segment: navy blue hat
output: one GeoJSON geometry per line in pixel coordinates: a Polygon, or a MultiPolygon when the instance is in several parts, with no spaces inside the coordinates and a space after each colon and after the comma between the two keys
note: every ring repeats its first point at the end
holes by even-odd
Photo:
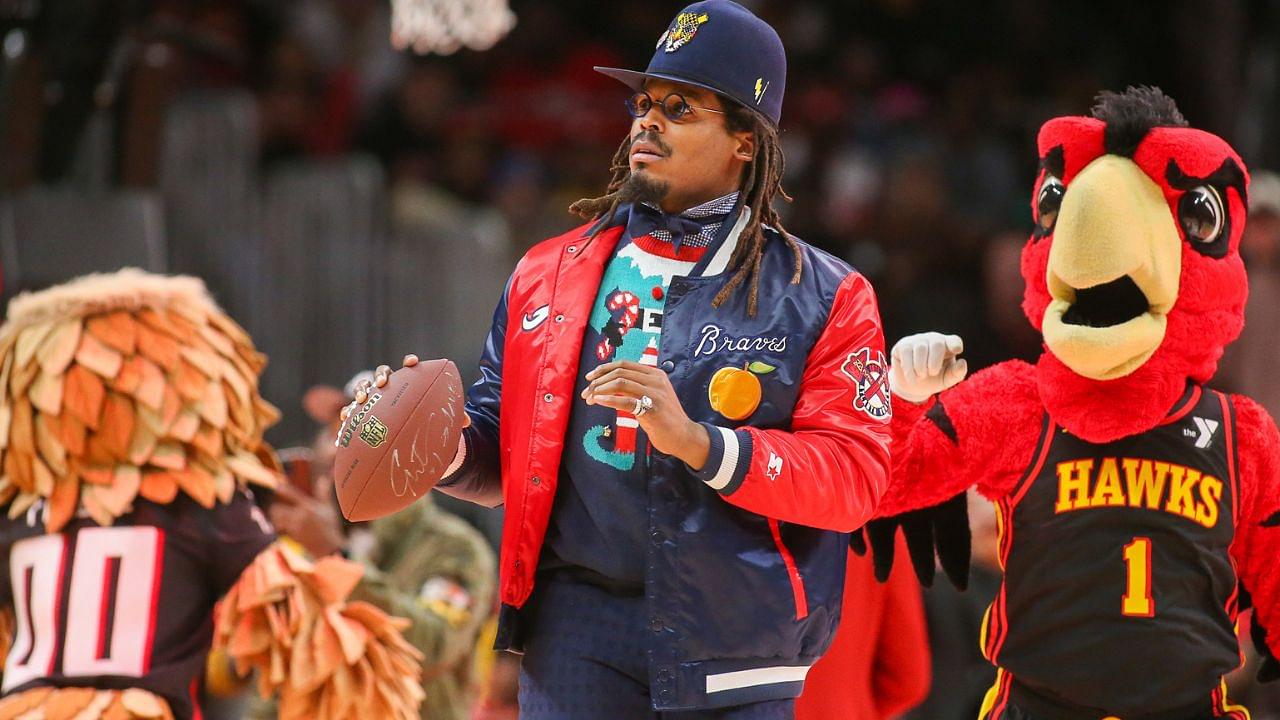
{"type": "Polygon", "coordinates": [[[642,72],[615,68],[595,67],[597,71],[619,80],[636,90],[641,90],[646,79],[653,78],[680,82],[715,91],[764,116],[776,126],[780,119],[786,79],[786,59],[783,44],[773,28],[741,5],[729,0],[704,0],[688,6],[679,13],[659,39],[655,52],[646,70],[642,72]]]}

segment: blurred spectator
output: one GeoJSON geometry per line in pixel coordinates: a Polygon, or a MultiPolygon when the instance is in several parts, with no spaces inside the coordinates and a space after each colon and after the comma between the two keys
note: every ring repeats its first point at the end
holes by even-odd
{"type": "Polygon", "coordinates": [[[497,632],[497,619],[495,615],[487,624],[477,644],[477,663],[476,676],[481,678],[481,688],[472,712],[471,720],[517,720],[519,713],[518,701],[519,687],[519,675],[521,656],[513,653],[493,650],[497,632]]]}
{"type": "Polygon", "coordinates": [[[975,361],[972,367],[978,368],[993,362],[1010,358],[1019,358],[1032,362],[1039,356],[1042,346],[1041,336],[1031,324],[1022,309],[1024,282],[1021,270],[1021,254],[1030,233],[1008,232],[999,234],[991,240],[985,252],[982,277],[986,310],[986,322],[994,348],[969,348],[967,342],[966,355],[971,349],[979,354],[979,361],[975,361]]]}
{"type": "Polygon", "coordinates": [[[1249,213],[1241,243],[1241,252],[1248,272],[1249,294],[1246,307],[1244,328],[1238,340],[1227,348],[1220,366],[1219,379],[1226,388],[1249,396],[1261,403],[1273,418],[1280,418],[1280,383],[1276,375],[1276,342],[1280,335],[1280,176],[1265,170],[1253,172],[1249,195],[1249,213]]]}
{"type": "Polygon", "coordinates": [[[292,4],[291,20],[298,38],[305,44],[323,72],[342,78],[341,83],[351,87],[351,111],[358,123],[367,117],[377,100],[402,81],[407,64],[407,57],[393,49],[388,40],[390,33],[390,3],[383,0],[306,0],[292,4]]]}

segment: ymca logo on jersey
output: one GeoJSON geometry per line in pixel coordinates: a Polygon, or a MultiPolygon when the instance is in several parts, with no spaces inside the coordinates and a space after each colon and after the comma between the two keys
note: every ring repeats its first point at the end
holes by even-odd
{"type": "Polygon", "coordinates": [[[673,26],[660,36],[657,46],[661,46],[665,43],[665,52],[670,53],[675,52],[688,43],[696,36],[699,26],[709,20],[709,15],[705,13],[700,14],[686,12],[678,15],[673,26]]]}
{"type": "Polygon", "coordinates": [[[1196,428],[1184,428],[1183,433],[1186,437],[1194,439],[1194,446],[1199,449],[1206,449],[1210,447],[1212,443],[1216,432],[1220,426],[1220,422],[1217,420],[1198,417],[1193,415],[1192,419],[1196,428]]]}
{"type": "Polygon", "coordinates": [[[854,382],[855,388],[853,403],[854,408],[877,420],[886,420],[891,417],[891,400],[888,379],[888,367],[882,352],[864,347],[849,355],[839,370],[854,382]]]}

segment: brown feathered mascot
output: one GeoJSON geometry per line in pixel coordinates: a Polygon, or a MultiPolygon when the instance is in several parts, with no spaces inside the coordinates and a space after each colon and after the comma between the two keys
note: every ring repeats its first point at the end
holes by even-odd
{"type": "Polygon", "coordinates": [[[0,468],[0,548],[8,569],[0,579],[6,641],[0,719],[197,718],[197,689],[211,645],[223,651],[241,675],[257,669],[261,693],[279,692],[282,718],[418,717],[420,655],[399,636],[401,622],[364,603],[345,601],[361,574],[360,567],[335,556],[313,561],[281,544],[253,499],[252,487],[271,488],[278,479],[277,462],[262,433],[279,415],[258,393],[258,377],[266,362],[245,332],[216,306],[199,280],[126,271],[90,276],[13,300],[0,335],[0,468]]]}

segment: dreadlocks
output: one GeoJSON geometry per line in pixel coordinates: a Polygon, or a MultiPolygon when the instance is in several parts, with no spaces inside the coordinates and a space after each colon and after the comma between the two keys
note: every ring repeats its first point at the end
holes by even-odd
{"type": "MultiPolygon", "coordinates": [[[[796,240],[783,227],[772,202],[777,194],[790,203],[791,199],[781,185],[785,164],[777,130],[773,125],[739,104],[721,96],[726,128],[730,132],[749,131],[753,133],[756,151],[755,158],[745,169],[741,189],[744,207],[750,210],[750,218],[740,237],[729,264],[733,275],[712,301],[713,307],[719,308],[738,288],[749,281],[748,316],[756,316],[760,264],[765,246],[764,225],[776,229],[792,250],[794,261],[791,284],[800,282],[803,266],[802,253],[796,240]]],[[[630,175],[629,162],[631,139],[628,135],[615,153],[610,168],[612,175],[605,196],[580,199],[570,206],[569,211],[585,218],[604,218],[594,232],[599,232],[610,224],[619,206],[626,203],[621,191],[630,175]]]]}

